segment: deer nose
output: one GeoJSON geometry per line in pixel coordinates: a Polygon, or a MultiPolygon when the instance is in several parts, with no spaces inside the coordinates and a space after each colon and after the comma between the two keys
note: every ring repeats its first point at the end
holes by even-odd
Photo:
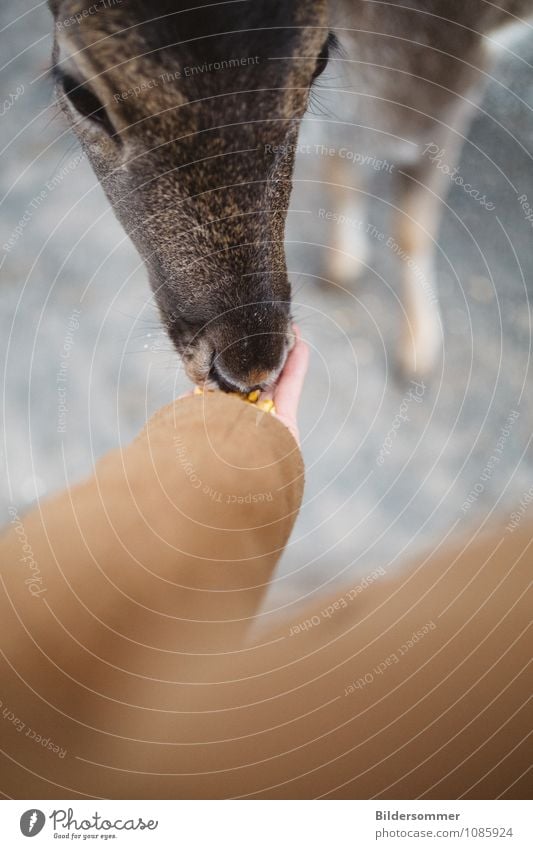
{"type": "Polygon", "coordinates": [[[219,321],[213,322],[206,336],[212,350],[209,376],[222,390],[229,391],[248,392],[274,382],[282,369],[288,351],[289,319],[285,308],[269,302],[265,304],[255,303],[248,308],[234,309],[219,321]]]}
{"type": "Polygon", "coordinates": [[[222,390],[228,392],[237,392],[242,393],[264,388],[271,380],[273,381],[279,372],[279,369],[270,371],[256,369],[251,371],[244,375],[237,377],[228,372],[217,356],[215,356],[212,362],[209,376],[218,386],[222,390]]]}

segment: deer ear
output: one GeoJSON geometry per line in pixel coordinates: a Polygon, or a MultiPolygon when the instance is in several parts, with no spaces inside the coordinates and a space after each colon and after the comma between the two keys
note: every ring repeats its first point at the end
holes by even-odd
{"type": "Polygon", "coordinates": [[[48,6],[50,10],[50,11],[54,17],[57,17],[60,7],[62,0],[48,0],[48,6]]]}

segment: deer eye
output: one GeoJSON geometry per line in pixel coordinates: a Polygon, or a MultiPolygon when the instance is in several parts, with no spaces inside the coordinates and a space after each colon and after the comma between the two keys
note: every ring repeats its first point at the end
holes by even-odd
{"type": "Polygon", "coordinates": [[[312,80],[316,80],[323,72],[327,66],[331,50],[338,46],[337,37],[332,33],[330,33],[325,41],[321,51],[317,58],[317,61],[312,80]]]}
{"type": "Polygon", "coordinates": [[[108,116],[105,108],[99,99],[88,86],[81,84],[73,77],[68,74],[62,74],[60,78],[60,84],[66,97],[77,112],[83,117],[88,119],[102,128],[109,136],[115,136],[116,132],[108,116]]]}

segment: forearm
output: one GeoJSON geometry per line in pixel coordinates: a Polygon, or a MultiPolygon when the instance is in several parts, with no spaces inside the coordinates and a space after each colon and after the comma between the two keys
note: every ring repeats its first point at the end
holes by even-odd
{"type": "MultiPolygon", "coordinates": [[[[345,587],[331,598],[277,618],[254,644],[244,638],[244,624],[252,614],[277,557],[273,550],[283,544],[291,523],[277,520],[292,513],[293,503],[279,501],[268,483],[277,514],[250,518],[254,531],[235,513],[226,514],[225,532],[236,531],[239,543],[224,535],[239,567],[235,572],[224,558],[218,530],[199,538],[196,528],[188,545],[205,547],[215,571],[194,570],[199,548],[173,562],[187,564],[176,588],[159,537],[184,550],[184,540],[161,517],[199,510],[205,496],[216,505],[237,503],[224,475],[217,475],[218,487],[185,443],[186,462],[180,466],[193,495],[176,503],[185,486],[170,487],[166,465],[176,429],[163,422],[161,434],[155,427],[139,443],[152,471],[139,477],[125,461],[125,488],[110,492],[105,469],[98,473],[99,492],[108,491],[112,513],[103,517],[138,559],[146,556],[142,540],[148,526],[156,541],[146,549],[159,552],[149,571],[135,560],[123,560],[119,544],[105,576],[114,591],[92,588],[96,570],[87,563],[85,585],[92,607],[86,612],[65,593],[54,613],[69,631],[58,630],[50,616],[39,627],[22,605],[24,623],[39,641],[56,634],[51,657],[40,656],[13,613],[7,611],[2,630],[14,635],[2,676],[21,719],[68,750],[64,759],[55,761],[13,727],[2,726],[7,745],[36,776],[4,759],[4,781],[15,796],[91,795],[165,798],[226,796],[443,798],[527,795],[528,678],[530,602],[527,597],[532,529],[443,550],[395,577],[380,576],[363,587],[345,587]],[[143,517],[142,532],[126,520],[134,512],[143,517]],[[165,501],[152,503],[153,491],[165,492],[165,501]],[[258,542],[250,558],[250,537],[258,542]],[[182,621],[195,615],[203,624],[182,621]]],[[[302,472],[298,461],[281,459],[296,449],[285,432],[271,431],[286,481],[302,472]]],[[[257,469],[255,483],[244,483],[239,497],[260,492],[267,473],[257,469]]],[[[268,445],[244,453],[264,463],[268,445]]],[[[60,525],[53,535],[58,540],[75,526],[60,525]]],[[[301,484],[290,485],[296,507],[301,484]]],[[[221,444],[236,443],[221,432],[221,444]]],[[[100,547],[93,525],[90,540],[100,547]]]]}
{"type": "MultiPolygon", "coordinates": [[[[70,753],[60,764],[9,723],[2,723],[3,749],[39,774],[52,776],[59,764],[63,778],[80,763],[69,759],[73,753],[87,754],[129,725],[132,717],[121,717],[122,705],[156,706],[160,688],[173,690],[173,681],[202,680],[204,655],[239,649],[296,518],[303,488],[303,470],[297,445],[287,429],[272,417],[224,395],[185,399],[160,412],[131,447],[104,458],[89,481],[64,493],[24,517],[13,516],[12,525],[0,542],[2,582],[0,605],[3,691],[0,695],[5,708],[42,737],[51,737],[70,753]]],[[[9,775],[24,784],[29,774],[11,764],[9,775]]],[[[38,792],[55,797],[60,792],[45,783],[38,792]]]]}

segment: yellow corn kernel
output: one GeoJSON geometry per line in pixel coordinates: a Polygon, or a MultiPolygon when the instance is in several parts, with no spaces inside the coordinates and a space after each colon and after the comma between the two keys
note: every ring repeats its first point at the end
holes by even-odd
{"type": "Polygon", "coordinates": [[[266,400],[260,401],[256,404],[257,408],[265,412],[269,412],[274,413],[276,412],[274,402],[269,399],[264,399],[266,400]]]}
{"type": "MultiPolygon", "coordinates": [[[[244,393],[235,392],[225,393],[231,396],[236,397],[253,405],[258,409],[264,412],[276,413],[274,402],[269,399],[260,400],[261,390],[254,390],[246,394],[244,393]]],[[[203,395],[207,392],[212,392],[215,390],[201,386],[195,386],[192,394],[198,396],[203,395]]]]}

